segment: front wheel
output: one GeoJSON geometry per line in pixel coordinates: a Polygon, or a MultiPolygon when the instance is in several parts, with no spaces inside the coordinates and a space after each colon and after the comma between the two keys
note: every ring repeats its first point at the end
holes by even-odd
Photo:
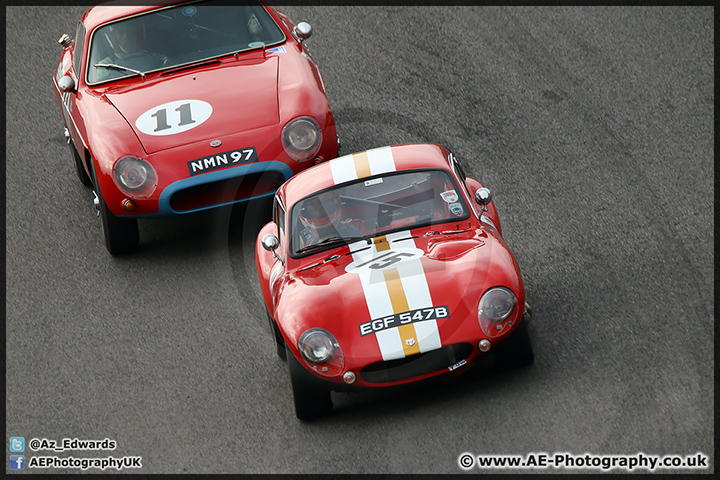
{"type": "Polygon", "coordinates": [[[75,164],[77,176],[82,184],[87,187],[92,186],[92,182],[85,169],[80,156],[77,151],[75,147],[71,143],[69,146],[75,164]]]}
{"type": "Polygon", "coordinates": [[[111,255],[117,256],[132,252],[136,249],[139,243],[139,232],[137,219],[131,218],[124,218],[114,215],[107,206],[103,198],[102,193],[98,185],[97,178],[93,167],[94,194],[96,195],[94,201],[99,213],[101,220],[106,248],[111,255]]]}
{"type": "Polygon", "coordinates": [[[288,348],[285,353],[288,361],[289,372],[297,418],[301,420],[310,420],[320,418],[329,415],[333,409],[331,394],[330,389],[318,379],[308,372],[304,368],[288,348]]]}
{"type": "Polygon", "coordinates": [[[285,344],[283,339],[271,315],[266,307],[265,309],[267,318],[269,322],[271,331],[273,334],[276,351],[277,355],[281,360],[285,361],[287,357],[285,344]]]}
{"type": "Polygon", "coordinates": [[[501,370],[508,370],[526,366],[534,363],[534,353],[529,334],[527,321],[521,319],[521,322],[511,334],[501,343],[494,349],[495,361],[497,367],[501,370]]]}

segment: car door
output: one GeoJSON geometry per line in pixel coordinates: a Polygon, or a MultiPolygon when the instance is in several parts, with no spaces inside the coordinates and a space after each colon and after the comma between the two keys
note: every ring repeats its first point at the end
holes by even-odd
{"type": "Polygon", "coordinates": [[[62,113],[66,127],[74,145],[78,152],[83,152],[85,143],[83,140],[83,127],[84,123],[78,112],[77,103],[78,102],[80,82],[80,75],[85,44],[85,30],[84,26],[80,21],[77,28],[74,44],[63,52],[57,72],[56,81],[59,82],[61,77],[68,76],[74,81],[75,88],[71,90],[63,92],[58,88],[62,113]]]}
{"type": "Polygon", "coordinates": [[[286,232],[286,214],[284,206],[280,199],[276,194],[273,204],[273,220],[278,229],[277,234],[280,241],[279,247],[276,251],[279,258],[275,258],[271,271],[269,282],[269,289],[273,303],[273,315],[275,310],[279,287],[282,282],[278,281],[284,274],[286,270],[285,265],[287,256],[286,255],[288,242],[286,232]]]}

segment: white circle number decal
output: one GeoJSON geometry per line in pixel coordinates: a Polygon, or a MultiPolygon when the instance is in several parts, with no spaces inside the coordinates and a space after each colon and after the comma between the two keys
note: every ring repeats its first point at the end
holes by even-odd
{"type": "Polygon", "coordinates": [[[390,268],[395,268],[404,263],[411,260],[417,259],[423,255],[422,250],[415,248],[404,248],[400,249],[394,249],[363,256],[355,260],[351,263],[345,269],[347,273],[360,273],[364,271],[381,271],[390,268]]]}
{"type": "Polygon", "coordinates": [[[178,100],[154,107],[142,114],[135,122],[136,127],[142,132],[148,135],[159,136],[178,134],[186,131],[198,126],[207,120],[211,116],[213,109],[209,103],[199,100],[178,100]]]}

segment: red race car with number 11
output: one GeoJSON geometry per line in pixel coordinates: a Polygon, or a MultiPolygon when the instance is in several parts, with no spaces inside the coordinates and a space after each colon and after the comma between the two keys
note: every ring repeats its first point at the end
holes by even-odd
{"type": "Polygon", "coordinates": [[[102,223],[106,248],[116,256],[134,250],[139,242],[138,219],[189,213],[274,194],[284,181],[315,163],[337,157],[338,145],[336,130],[320,74],[304,42],[313,32],[305,21],[295,25],[281,12],[254,0],[236,3],[219,0],[138,4],[119,1],[89,8],[78,24],[74,40],[64,34],[58,42],[64,47],[52,82],[62,112],[66,136],[80,181],[93,189],[95,206],[102,223]]]}
{"type": "Polygon", "coordinates": [[[274,198],[273,220],[260,230],[256,245],[256,263],[263,296],[279,357],[287,359],[297,418],[312,419],[332,411],[331,391],[398,385],[451,372],[462,372],[481,356],[493,353],[499,367],[515,367],[533,363],[534,356],[526,324],[531,318],[517,261],[503,240],[500,223],[490,192],[474,179],[466,177],[456,157],[444,147],[432,144],[413,144],[378,148],[334,159],[300,173],[282,185],[274,198]]]}

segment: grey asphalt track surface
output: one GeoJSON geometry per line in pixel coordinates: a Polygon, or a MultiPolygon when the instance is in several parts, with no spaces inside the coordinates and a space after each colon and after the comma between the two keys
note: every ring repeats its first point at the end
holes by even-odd
{"type": "MultiPolygon", "coordinates": [[[[62,33],[73,34],[84,7],[7,6],[6,175],[6,436],[44,439],[112,439],[118,443],[114,451],[25,452],[26,456],[142,457],[142,473],[462,473],[459,455],[519,455],[566,452],[576,455],[708,455],[708,469],[677,471],[714,473],[714,109],[713,8],[701,7],[295,7],[283,9],[294,21],[310,21],[315,31],[308,43],[323,75],[345,153],[391,144],[428,141],[445,145],[493,192],[506,240],[519,262],[534,315],[530,330],[536,354],[534,366],[503,374],[481,367],[455,378],[388,390],[333,394],[335,415],[307,424],[295,419],[286,365],[277,359],[265,317],[253,259],[254,236],[268,217],[268,203],[140,223],[141,247],[136,254],[114,259],[104,249],[99,219],[94,216],[90,191],[79,184],[62,132],[62,118],[50,83],[61,50],[56,42],[62,33]]],[[[525,469],[516,471],[599,473],[603,470],[525,469]]],[[[58,467],[32,472],[73,472],[58,467]]]]}

